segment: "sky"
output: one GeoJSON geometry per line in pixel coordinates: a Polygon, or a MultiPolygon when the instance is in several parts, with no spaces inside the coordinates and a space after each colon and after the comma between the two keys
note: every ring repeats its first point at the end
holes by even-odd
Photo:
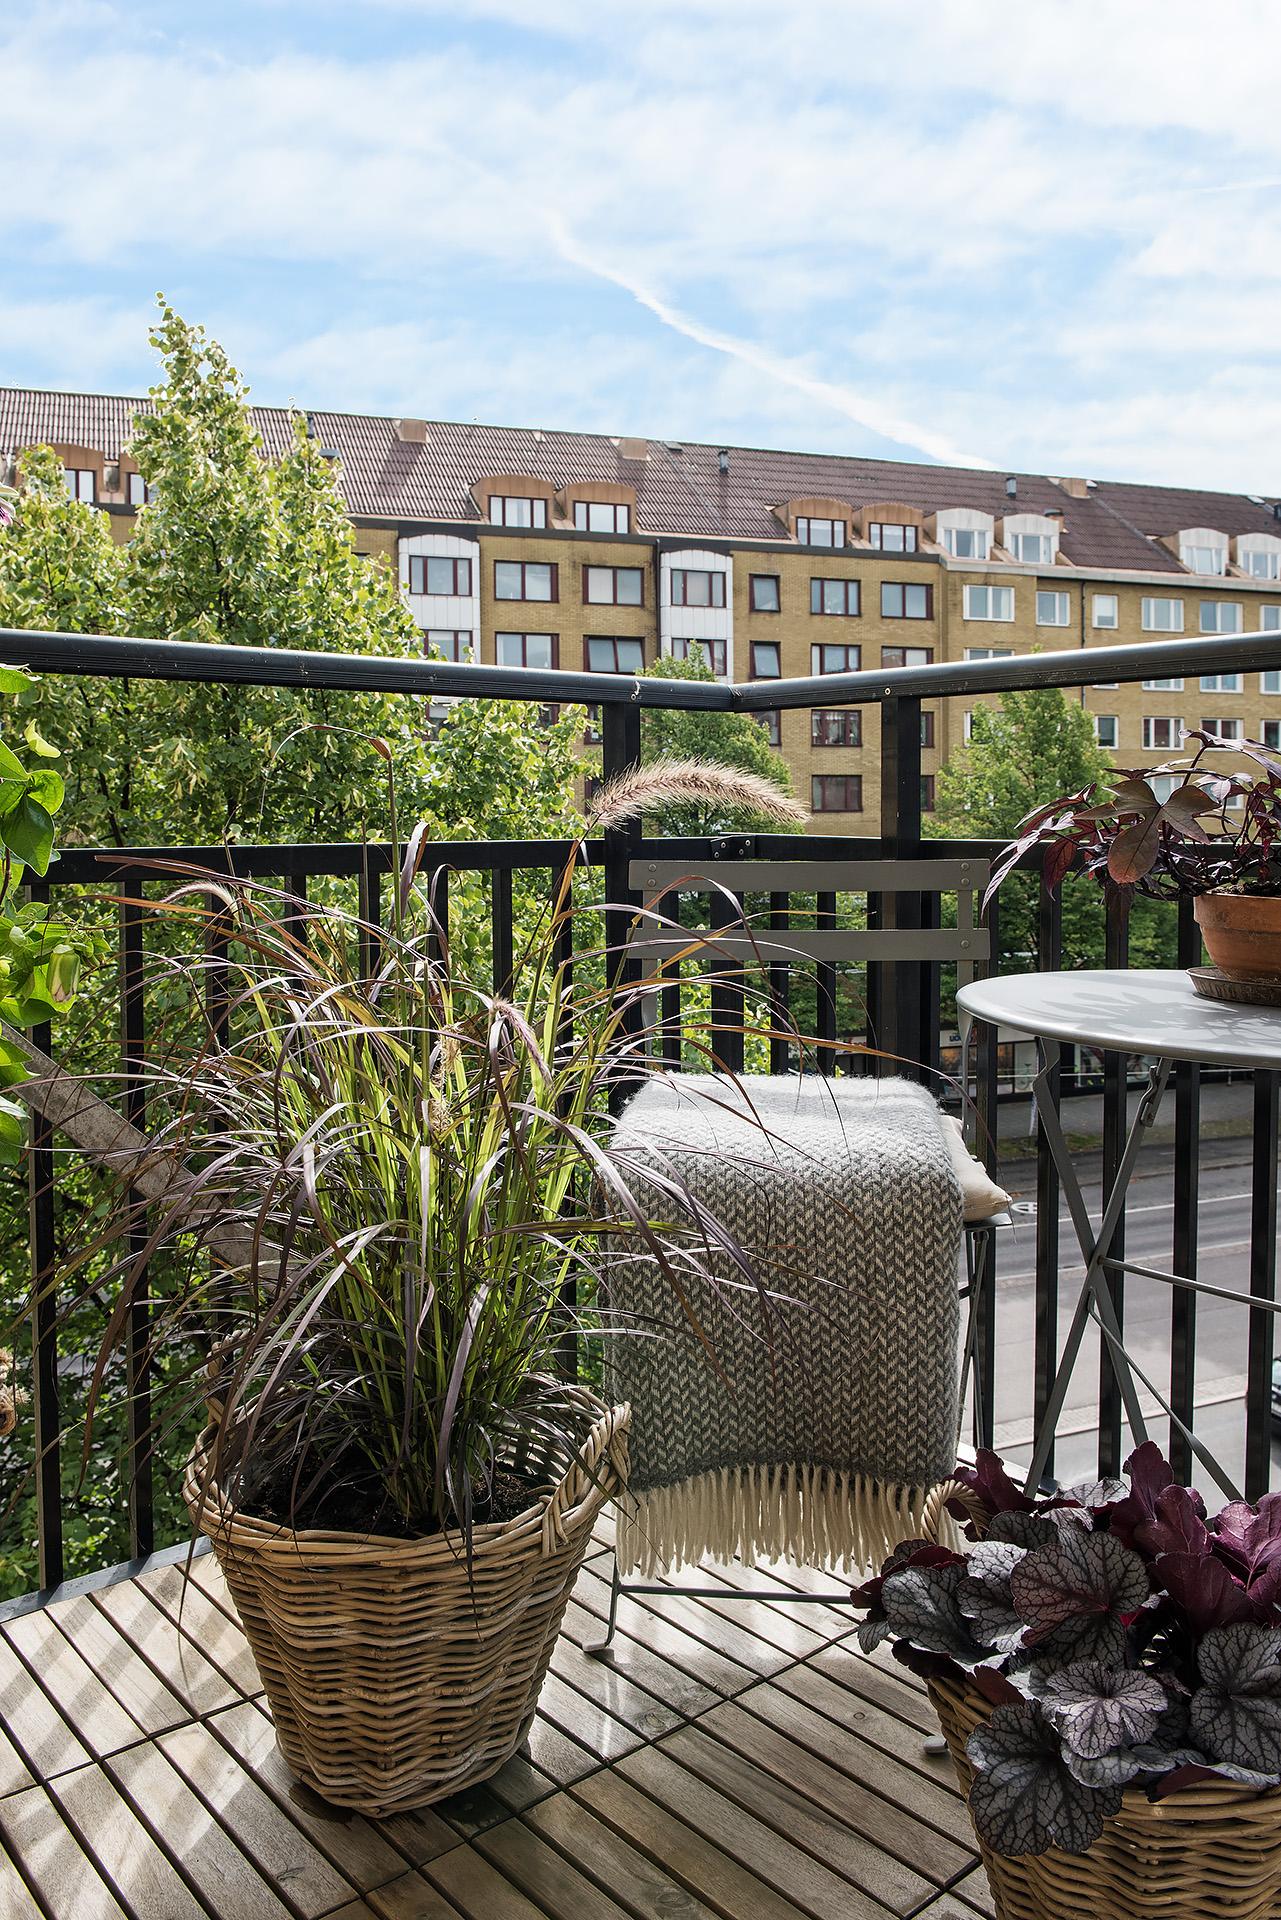
{"type": "Polygon", "coordinates": [[[0,383],[142,394],[157,376],[148,337],[157,291],[222,341],[260,402],[913,459],[1274,493],[1281,491],[1281,8],[1269,0],[931,0],[430,0],[0,0],[7,161],[0,201],[0,383]]]}

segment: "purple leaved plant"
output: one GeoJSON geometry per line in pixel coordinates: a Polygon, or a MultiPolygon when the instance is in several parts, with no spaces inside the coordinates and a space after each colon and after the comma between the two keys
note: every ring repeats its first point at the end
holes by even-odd
{"type": "Polygon", "coordinates": [[[895,1657],[923,1676],[966,1679],[993,1708],[966,1747],[974,1777],[969,1806],[981,1839],[1001,1855],[1089,1848],[1129,1787],[1161,1798],[1193,1782],[1218,1777],[1255,1791],[1281,1785],[1281,1494],[1268,1494],[1256,1505],[1236,1501],[1211,1517],[1199,1495],[1179,1485],[1156,1445],[1147,1441],[1126,1462],[1126,1480],[1086,1483],[1046,1498],[1028,1498],[991,1451],[955,1473],[965,1495],[951,1509],[966,1534],[961,1552],[921,1539],[901,1544],[876,1576],[854,1592],[864,1650],[890,1639],[895,1657]]]}

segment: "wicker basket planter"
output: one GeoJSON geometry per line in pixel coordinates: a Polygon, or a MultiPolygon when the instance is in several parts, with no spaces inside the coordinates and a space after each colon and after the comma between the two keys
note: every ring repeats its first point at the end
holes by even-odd
{"type": "MultiPolygon", "coordinates": [[[[1155,1803],[1143,1791],[1126,1791],[1120,1813],[1107,1821],[1102,1835],[1086,1854],[1075,1855],[1053,1847],[1039,1856],[997,1856],[979,1841],[999,1920],[1275,1920],[1281,1913],[1281,1787],[1256,1792],[1225,1780],[1187,1788],[1155,1803]]],[[[971,1685],[933,1678],[928,1687],[963,1790],[968,1794],[972,1776],[965,1749],[969,1735],[990,1713],[989,1703],[971,1685]]]]}
{"type": "Polygon", "coordinates": [[[470,1570],[455,1534],[406,1541],[315,1530],[298,1532],[242,1514],[229,1514],[216,1485],[202,1490],[203,1437],[188,1466],[184,1491],[195,1526],[211,1539],[260,1670],[284,1757],[297,1776],[330,1802],[376,1816],[421,1806],[489,1777],[517,1750],[530,1726],[565,1607],[599,1512],[625,1481],[628,1409],[603,1407],[576,1463],[557,1487],[513,1520],[476,1527],[470,1570]]]}

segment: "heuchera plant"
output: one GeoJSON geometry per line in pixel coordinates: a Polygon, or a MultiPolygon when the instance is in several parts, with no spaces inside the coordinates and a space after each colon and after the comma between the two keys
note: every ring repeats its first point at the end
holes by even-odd
{"type": "Polygon", "coordinates": [[[1281,1785],[1281,1494],[1267,1494],[1256,1506],[1235,1501],[1210,1518],[1199,1495],[1179,1485],[1157,1446],[1147,1441],[1126,1462],[1127,1479],[1077,1486],[1050,1498],[1026,1497],[993,1453],[980,1451],[975,1469],[958,1468],[967,1504],[953,1508],[971,1544],[960,1552],[923,1540],[904,1542],[853,1598],[866,1615],[858,1635],[865,1652],[892,1638],[896,1657],[918,1674],[969,1679],[993,1705],[989,1718],[971,1734],[966,1750],[974,1773],[969,1807],[981,1840],[1002,1855],[1088,1850],[1130,1786],[1160,1798],[1196,1781],[1219,1776],[1256,1790],[1281,1785]]]}
{"type": "Polygon", "coordinates": [[[1092,876],[1160,899],[1222,890],[1269,895],[1281,894],[1281,759],[1261,742],[1225,740],[1203,729],[1188,729],[1185,738],[1201,743],[1194,755],[1154,768],[1116,771],[1112,779],[1045,804],[1027,816],[993,870],[983,904],[1035,847],[1045,846],[1043,872],[1046,886],[1055,888],[1076,861],[1092,876]],[[1202,767],[1207,753],[1246,756],[1260,771],[1219,773],[1202,767]],[[1160,800],[1149,782],[1157,775],[1182,776],[1168,797],[1160,800]]]}

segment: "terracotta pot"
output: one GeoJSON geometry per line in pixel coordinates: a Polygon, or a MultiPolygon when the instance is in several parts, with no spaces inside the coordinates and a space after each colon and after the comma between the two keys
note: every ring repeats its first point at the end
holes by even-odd
{"type": "Polygon", "coordinates": [[[1193,907],[1211,963],[1231,979],[1281,979],[1281,897],[1212,893],[1197,897],[1193,907]]]}

